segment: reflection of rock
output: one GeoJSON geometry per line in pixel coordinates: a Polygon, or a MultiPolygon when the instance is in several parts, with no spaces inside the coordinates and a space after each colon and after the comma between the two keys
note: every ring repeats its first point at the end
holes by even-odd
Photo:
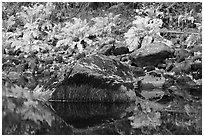
{"type": "Polygon", "coordinates": [[[157,73],[153,71],[151,71],[151,72],[143,77],[142,76],[142,80],[140,82],[140,86],[143,90],[147,89],[145,90],[149,90],[157,88],[162,88],[165,82],[165,78],[159,73],[157,73]]]}
{"type": "Polygon", "coordinates": [[[62,100],[72,102],[90,102],[88,101],[95,102],[118,102],[131,101],[135,100],[136,95],[135,95],[133,83],[134,79],[134,75],[132,71],[129,67],[122,64],[118,61],[106,56],[100,55],[93,55],[82,59],[74,66],[69,78],[67,78],[63,81],[61,85],[59,85],[53,94],[51,100],[62,100]]]}
{"type": "Polygon", "coordinates": [[[130,54],[130,58],[132,61],[132,62],[138,66],[154,66],[160,63],[166,59],[172,52],[171,48],[164,44],[160,43],[153,43],[144,48],[141,48],[137,50],[130,54]]]}
{"type": "Polygon", "coordinates": [[[132,132],[133,131],[131,127],[130,123],[128,119],[125,118],[123,119],[112,122],[103,124],[103,125],[96,126],[85,129],[80,129],[75,131],[74,134],[79,135],[130,135],[132,132]]]}
{"type": "Polygon", "coordinates": [[[126,115],[126,109],[131,109],[129,108],[131,104],[127,103],[112,104],[102,103],[68,103],[52,102],[52,106],[56,113],[56,114],[62,118],[68,123],[72,125],[76,128],[83,128],[90,127],[101,124],[106,121],[111,121],[114,119],[119,119],[126,115]]]}

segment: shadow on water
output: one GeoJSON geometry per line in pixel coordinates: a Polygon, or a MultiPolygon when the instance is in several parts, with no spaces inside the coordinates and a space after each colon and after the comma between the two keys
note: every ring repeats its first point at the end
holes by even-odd
{"type": "Polygon", "coordinates": [[[73,103],[55,102],[51,102],[53,108],[57,115],[59,116],[65,121],[69,124],[76,128],[81,129],[86,129],[84,128],[100,125],[104,123],[109,122],[120,119],[126,116],[127,116],[126,111],[125,110],[129,108],[132,105],[129,103],[119,103],[115,104],[101,103],[73,103]]]}

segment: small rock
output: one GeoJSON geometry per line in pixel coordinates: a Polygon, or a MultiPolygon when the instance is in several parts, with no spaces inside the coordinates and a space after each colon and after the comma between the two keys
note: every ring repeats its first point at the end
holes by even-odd
{"type": "Polygon", "coordinates": [[[45,59],[44,59],[46,66],[48,64],[52,64],[54,59],[53,57],[49,57],[45,59]]]}
{"type": "Polygon", "coordinates": [[[114,49],[113,52],[113,53],[115,56],[124,54],[128,54],[129,53],[129,49],[126,47],[118,47],[114,49]]]}
{"type": "Polygon", "coordinates": [[[55,59],[57,62],[62,63],[63,61],[63,57],[61,55],[57,55],[55,59]]]}
{"type": "Polygon", "coordinates": [[[75,42],[79,42],[80,39],[78,37],[74,37],[73,40],[75,42]]]}
{"type": "Polygon", "coordinates": [[[175,65],[173,69],[170,71],[172,71],[178,74],[182,72],[187,73],[189,73],[191,70],[191,61],[189,60],[185,60],[185,61],[178,63],[173,64],[175,65]]]}
{"type": "Polygon", "coordinates": [[[129,58],[128,56],[125,56],[121,57],[120,61],[125,62],[126,62],[130,59],[129,58]]]}
{"type": "Polygon", "coordinates": [[[176,55],[176,60],[178,63],[184,61],[186,57],[187,59],[190,55],[190,54],[187,50],[183,49],[178,49],[180,50],[176,50],[174,53],[175,57],[176,55]]]}
{"type": "Polygon", "coordinates": [[[178,77],[178,79],[176,81],[177,84],[182,87],[186,88],[190,88],[196,86],[196,84],[190,77],[186,76],[182,76],[178,77]]]}
{"type": "Polygon", "coordinates": [[[191,70],[196,71],[200,69],[202,69],[202,63],[200,61],[199,63],[195,63],[191,64],[191,70]]]}
{"type": "Polygon", "coordinates": [[[28,63],[24,63],[20,64],[16,66],[17,70],[18,73],[22,73],[23,72],[27,69],[28,69],[28,63]]]}
{"type": "Polygon", "coordinates": [[[45,77],[48,76],[50,76],[51,72],[50,74],[49,70],[44,70],[43,73],[45,77]]]}
{"type": "Polygon", "coordinates": [[[182,91],[181,90],[179,87],[176,86],[172,86],[168,88],[168,92],[171,94],[173,94],[177,96],[181,96],[184,97],[185,95],[186,94],[182,91]]]}
{"type": "Polygon", "coordinates": [[[82,53],[78,53],[75,57],[77,60],[82,58],[86,56],[86,55],[83,51],[82,53]]]}
{"type": "Polygon", "coordinates": [[[199,80],[197,79],[202,79],[202,69],[197,70],[199,71],[192,72],[192,75],[194,79],[199,80]]]}
{"type": "Polygon", "coordinates": [[[141,81],[140,83],[140,87],[144,90],[150,90],[156,88],[162,88],[165,82],[165,78],[163,76],[159,77],[155,77],[150,75],[145,75],[141,81]]]}
{"type": "Polygon", "coordinates": [[[143,70],[146,70],[148,72],[156,69],[155,68],[154,66],[147,66],[143,68],[145,69],[143,70]]]}
{"type": "Polygon", "coordinates": [[[104,45],[101,49],[100,48],[98,53],[100,54],[103,54],[107,56],[112,55],[113,51],[115,47],[111,44],[107,45],[104,45]]]}
{"type": "Polygon", "coordinates": [[[150,91],[146,90],[142,90],[141,93],[142,96],[146,98],[144,99],[153,99],[162,98],[164,95],[164,91],[160,89],[154,89],[150,91]]]}
{"type": "Polygon", "coordinates": [[[141,48],[137,50],[130,54],[130,58],[132,62],[138,66],[142,67],[145,66],[155,66],[164,61],[172,52],[171,48],[166,45],[167,44],[159,43],[152,43],[150,44],[146,47],[145,48],[141,48]]]}
{"type": "Polygon", "coordinates": [[[163,88],[165,88],[165,89],[169,87],[174,85],[174,79],[170,77],[169,77],[165,79],[165,84],[164,82],[163,88]]]}
{"type": "Polygon", "coordinates": [[[132,71],[133,71],[134,77],[138,77],[145,76],[145,71],[140,67],[131,67],[132,71]]]}
{"type": "Polygon", "coordinates": [[[94,40],[96,37],[96,35],[90,35],[89,34],[88,39],[94,40]]]}
{"type": "Polygon", "coordinates": [[[202,85],[197,85],[192,87],[188,90],[190,94],[197,97],[202,98],[202,85]]]}
{"type": "Polygon", "coordinates": [[[20,74],[14,71],[10,71],[12,72],[8,72],[10,73],[7,75],[9,79],[14,80],[16,80],[20,78],[20,74]]]}
{"type": "Polygon", "coordinates": [[[166,69],[167,65],[165,64],[158,64],[157,67],[159,69],[166,69]]]}

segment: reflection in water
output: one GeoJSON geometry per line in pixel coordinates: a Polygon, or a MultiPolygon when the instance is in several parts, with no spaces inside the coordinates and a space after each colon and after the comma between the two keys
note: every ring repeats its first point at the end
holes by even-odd
{"type": "Polygon", "coordinates": [[[52,102],[52,106],[55,111],[59,117],[60,116],[63,119],[69,124],[74,126],[76,128],[85,128],[97,125],[99,125],[105,122],[110,122],[117,119],[120,119],[127,115],[125,110],[130,107],[130,104],[126,103],[113,104],[103,103],[68,103],[52,102]]]}
{"type": "Polygon", "coordinates": [[[24,98],[4,97],[2,99],[2,105],[2,134],[5,135],[13,135],[20,134],[18,135],[31,134],[35,134],[39,135],[49,134],[53,135],[54,134],[73,134],[72,129],[72,127],[71,127],[65,123],[62,119],[51,111],[44,103],[37,100],[29,100],[24,98]]]}

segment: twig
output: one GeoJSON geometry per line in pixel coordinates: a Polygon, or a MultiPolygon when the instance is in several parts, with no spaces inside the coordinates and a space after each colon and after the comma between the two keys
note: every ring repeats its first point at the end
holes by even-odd
{"type": "Polygon", "coordinates": [[[192,32],[185,32],[173,30],[172,31],[168,30],[161,29],[160,32],[165,33],[170,33],[183,34],[191,34],[200,35],[200,33],[192,32]]]}

